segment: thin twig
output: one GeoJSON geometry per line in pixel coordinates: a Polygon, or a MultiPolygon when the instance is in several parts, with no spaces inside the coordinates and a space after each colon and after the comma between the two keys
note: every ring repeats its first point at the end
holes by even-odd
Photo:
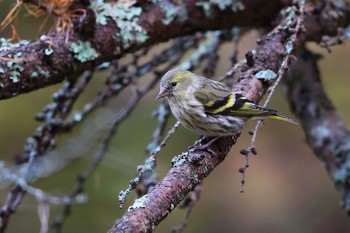
{"type": "Polygon", "coordinates": [[[21,177],[25,182],[17,183],[8,194],[6,201],[1,208],[0,221],[0,232],[6,228],[10,215],[14,213],[21,202],[24,196],[27,192],[27,185],[33,181],[36,177],[36,159],[40,156],[44,155],[53,149],[56,144],[56,139],[60,132],[63,120],[67,117],[72,106],[76,101],[78,97],[83,91],[91,78],[93,72],[89,71],[86,71],[83,76],[81,82],[77,84],[76,80],[67,80],[60,90],[53,94],[53,103],[47,105],[44,109],[42,113],[37,115],[36,119],[43,122],[36,130],[32,136],[27,139],[25,146],[25,152],[16,158],[19,164],[26,163],[21,177]]]}
{"type": "Polygon", "coordinates": [[[142,65],[137,66],[137,60],[118,68],[115,64],[111,67],[112,71],[108,78],[107,85],[104,89],[99,92],[100,94],[93,100],[85,105],[83,109],[75,114],[70,120],[66,121],[64,126],[64,130],[68,131],[77,124],[81,122],[94,112],[98,107],[103,106],[112,98],[116,96],[126,87],[133,81],[151,71],[159,65],[166,63],[180,51],[186,51],[191,48],[197,44],[199,39],[198,37],[193,36],[191,37],[187,37],[181,38],[175,41],[173,45],[169,47],[158,53],[142,65]],[[131,66],[134,71],[133,75],[130,75],[131,66]]]}
{"type": "MultiPolygon", "coordinates": [[[[122,109],[113,123],[105,138],[102,143],[101,148],[97,152],[91,164],[87,167],[85,171],[78,176],[78,180],[70,195],[72,197],[76,196],[82,192],[86,181],[93,173],[101,162],[105,156],[108,149],[111,141],[116,132],[116,131],[120,124],[135,108],[140,101],[143,96],[149,92],[157,82],[158,78],[157,77],[147,84],[140,90],[134,93],[133,97],[126,106],[122,109]]],[[[65,207],[63,212],[56,219],[52,225],[56,230],[59,233],[63,224],[65,220],[68,216],[70,212],[72,206],[68,204],[65,207]]]]}
{"type": "MultiPolygon", "coordinates": [[[[292,10],[288,13],[293,16],[297,14],[295,29],[294,33],[290,36],[285,49],[286,54],[283,59],[278,71],[276,80],[273,85],[269,88],[267,97],[262,107],[266,107],[280,82],[284,76],[294,58],[293,53],[297,39],[297,37],[304,28],[304,20],[305,0],[298,0],[298,9],[292,10]],[[299,14],[294,13],[298,10],[299,14]]],[[[250,146],[246,149],[241,150],[241,154],[245,156],[245,163],[243,167],[238,170],[241,174],[241,188],[240,192],[243,193],[244,191],[245,180],[246,172],[249,166],[249,157],[250,153],[257,154],[256,150],[254,145],[256,140],[257,134],[258,131],[263,122],[263,120],[257,122],[255,127],[252,132],[252,136],[250,146]]],[[[284,28],[288,28],[293,27],[294,21],[290,20],[284,28]]]]}
{"type": "Polygon", "coordinates": [[[232,29],[233,37],[233,50],[232,55],[230,59],[231,61],[232,67],[236,66],[235,65],[238,61],[238,44],[240,40],[241,36],[240,35],[240,31],[241,29],[237,27],[235,27],[232,29]]]}
{"type": "Polygon", "coordinates": [[[203,189],[202,184],[200,184],[196,186],[194,190],[190,192],[183,202],[183,204],[179,207],[182,208],[187,209],[187,210],[183,219],[182,223],[178,226],[173,228],[171,232],[174,233],[181,233],[185,229],[188,224],[190,215],[193,209],[198,202],[203,189]]]}

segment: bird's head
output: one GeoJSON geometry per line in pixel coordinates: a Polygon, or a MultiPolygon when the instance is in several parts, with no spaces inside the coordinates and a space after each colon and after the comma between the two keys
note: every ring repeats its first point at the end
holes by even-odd
{"type": "Polygon", "coordinates": [[[160,84],[160,90],[157,96],[156,95],[156,99],[159,99],[165,97],[174,97],[172,96],[179,97],[184,96],[188,93],[189,93],[191,88],[195,83],[195,78],[194,74],[189,71],[182,69],[177,68],[169,71],[162,77],[160,84]]]}

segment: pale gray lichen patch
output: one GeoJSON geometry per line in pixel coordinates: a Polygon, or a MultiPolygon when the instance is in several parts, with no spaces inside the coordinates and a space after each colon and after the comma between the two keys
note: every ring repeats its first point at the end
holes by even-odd
{"type": "Polygon", "coordinates": [[[341,167],[336,170],[333,174],[333,178],[336,184],[343,184],[347,181],[350,176],[350,160],[348,160],[344,163],[343,163],[341,167]]]}
{"type": "Polygon", "coordinates": [[[345,28],[345,34],[348,40],[349,38],[350,40],[350,26],[349,26],[345,28]]]}
{"type": "Polygon", "coordinates": [[[186,9],[186,8],[170,3],[172,2],[167,2],[163,1],[165,2],[160,2],[160,7],[163,11],[163,17],[162,22],[164,25],[168,25],[175,20],[179,22],[185,22],[188,18],[188,13],[186,9]]]}
{"type": "Polygon", "coordinates": [[[148,35],[138,23],[140,14],[142,13],[142,8],[134,6],[136,2],[131,1],[130,4],[126,4],[122,1],[114,2],[112,3],[101,0],[96,0],[91,2],[90,8],[95,11],[96,17],[96,22],[102,25],[106,25],[109,19],[115,22],[119,29],[115,36],[116,41],[121,42],[124,49],[128,48],[133,43],[142,43],[148,39],[148,35]]]}
{"type": "MultiPolygon", "coordinates": [[[[7,57],[8,59],[6,63],[6,66],[9,70],[9,72],[7,72],[9,74],[9,78],[12,82],[13,83],[18,83],[20,80],[21,73],[24,69],[24,66],[26,63],[22,56],[22,52],[18,52],[14,54],[8,54],[7,57]]],[[[6,71],[4,71],[5,74],[6,71]]]]}
{"type": "Polygon", "coordinates": [[[328,126],[326,125],[321,124],[311,129],[310,133],[313,139],[313,141],[314,147],[319,148],[323,146],[324,142],[328,140],[331,136],[332,138],[332,134],[328,126]]]}
{"type": "Polygon", "coordinates": [[[30,76],[31,78],[35,78],[38,77],[38,73],[35,71],[33,72],[32,72],[30,76]]]}
{"type": "Polygon", "coordinates": [[[195,181],[193,182],[197,184],[201,182],[200,181],[198,174],[194,173],[192,175],[191,173],[192,180],[195,181]]]}
{"type": "Polygon", "coordinates": [[[236,12],[244,10],[245,8],[243,3],[242,0],[210,0],[211,3],[216,4],[219,8],[221,10],[231,9],[233,11],[231,12],[236,12]]]}
{"type": "Polygon", "coordinates": [[[346,140],[344,140],[344,141],[338,144],[332,149],[331,150],[332,153],[336,155],[336,159],[340,162],[337,163],[342,165],[334,172],[333,177],[337,185],[338,184],[345,184],[349,178],[350,176],[350,143],[346,140]]]}
{"type": "Polygon", "coordinates": [[[257,73],[255,75],[256,78],[263,81],[268,81],[273,80],[277,78],[277,74],[273,71],[269,69],[260,71],[257,73]]]}
{"type": "MultiPolygon", "coordinates": [[[[50,76],[50,75],[49,71],[48,71],[44,69],[40,66],[39,65],[35,65],[35,70],[36,68],[37,73],[45,77],[45,78],[49,78],[50,76]]],[[[34,73],[34,77],[36,77],[35,75],[34,73]]],[[[33,76],[34,71],[32,74],[33,76]]]]}
{"type": "Polygon", "coordinates": [[[93,47],[92,49],[90,42],[86,41],[86,42],[79,41],[81,42],[76,43],[72,43],[70,47],[70,50],[74,53],[74,57],[78,60],[82,62],[93,60],[99,56],[97,52],[93,47]]]}
{"type": "Polygon", "coordinates": [[[110,62],[104,62],[98,66],[98,69],[102,70],[106,69],[110,66],[110,62]]]}
{"type": "Polygon", "coordinates": [[[16,43],[13,43],[5,38],[0,38],[0,51],[4,51],[9,50],[14,48],[18,48],[23,45],[26,45],[30,43],[30,41],[26,40],[21,40],[16,43]]]}
{"type": "Polygon", "coordinates": [[[228,9],[235,13],[241,11],[245,9],[245,7],[242,1],[243,0],[211,0],[208,2],[200,2],[196,3],[196,6],[201,7],[203,10],[207,18],[208,17],[212,17],[212,13],[213,7],[218,7],[221,11],[226,10],[228,9]]]}
{"type": "Polygon", "coordinates": [[[134,204],[128,208],[128,212],[129,211],[133,209],[141,208],[145,208],[146,204],[146,203],[148,200],[148,194],[145,195],[135,200],[134,204]]]}
{"type": "Polygon", "coordinates": [[[178,167],[180,166],[188,160],[188,152],[184,152],[180,154],[181,155],[174,156],[172,160],[171,161],[172,167],[178,167]]]}
{"type": "Polygon", "coordinates": [[[47,48],[44,50],[44,54],[47,56],[49,56],[55,51],[51,48],[47,48]]]}

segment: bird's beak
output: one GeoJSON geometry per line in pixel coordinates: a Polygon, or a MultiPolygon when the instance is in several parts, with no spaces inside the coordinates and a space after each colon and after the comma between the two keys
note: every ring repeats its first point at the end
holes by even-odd
{"type": "Polygon", "coordinates": [[[166,90],[160,90],[156,97],[156,101],[157,100],[166,96],[170,95],[171,94],[170,91],[165,89],[166,90]]]}

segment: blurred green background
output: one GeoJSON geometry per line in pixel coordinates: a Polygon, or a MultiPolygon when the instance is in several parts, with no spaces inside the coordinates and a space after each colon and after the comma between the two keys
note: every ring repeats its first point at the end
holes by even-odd
{"type": "MultiPolygon", "coordinates": [[[[350,220],[341,206],[341,196],[335,189],[324,168],[305,143],[305,138],[300,126],[270,120],[266,122],[259,132],[256,147],[259,155],[250,157],[250,167],[247,172],[245,193],[240,193],[240,175],[238,170],[244,163],[244,157],[239,154],[239,150],[250,145],[248,131],[254,127],[252,123],[248,125],[237,143],[226,158],[203,183],[203,192],[191,215],[189,225],[184,232],[283,232],[313,232],[318,233],[341,232],[350,232],[350,220]]],[[[136,174],[136,167],[144,162],[146,145],[150,142],[156,121],[150,114],[159,105],[154,99],[158,86],[154,91],[146,96],[138,107],[120,127],[104,161],[87,183],[85,190],[89,198],[88,203],[74,206],[72,213],[63,226],[63,232],[106,232],[113,224],[116,218],[120,218],[134,199],[134,194],[129,196],[123,210],[118,207],[117,196],[119,191],[126,188],[129,182],[136,174]]],[[[122,96],[114,99],[71,133],[60,138],[58,148],[50,154],[52,163],[59,163],[62,157],[66,158],[61,170],[47,177],[38,180],[32,185],[52,194],[61,195],[69,193],[75,183],[75,178],[91,161],[95,151],[100,147],[101,137],[108,131],[108,123],[120,110],[131,95],[128,89],[122,96]]],[[[0,159],[10,163],[13,156],[22,152],[25,140],[39,124],[33,120],[36,113],[51,101],[51,94],[60,88],[60,84],[0,102],[0,159]]],[[[333,47],[331,54],[313,44],[308,44],[311,49],[325,55],[320,64],[323,80],[326,91],[346,123],[350,127],[348,60],[350,52],[349,44],[333,47]]],[[[40,224],[37,212],[37,201],[30,195],[26,195],[16,214],[11,217],[7,232],[39,232],[40,224]]],[[[170,167],[171,157],[183,151],[196,140],[197,136],[181,127],[170,140],[160,154],[157,170],[161,179],[170,167]]],[[[34,39],[40,33],[36,30],[42,19],[22,16],[14,23],[22,39],[34,39]]],[[[184,210],[176,209],[156,228],[155,232],[170,232],[171,228],[180,224],[185,213],[184,210]]],[[[76,106],[80,107],[94,97],[104,81],[105,73],[100,73],[93,81],[76,106]]],[[[268,107],[277,109],[286,115],[292,117],[283,93],[283,86],[280,86],[268,107]]],[[[229,58],[232,47],[229,43],[220,48],[221,57],[216,76],[221,76],[229,67],[229,58]]],[[[240,44],[240,59],[246,51],[255,48],[256,32],[246,34],[240,44]]],[[[4,18],[11,1],[2,1],[0,5],[0,19],[4,18]]],[[[50,206],[50,219],[56,217],[62,210],[62,206],[50,206]]],[[[0,205],[4,203],[8,190],[8,188],[0,190],[0,205]]],[[[11,29],[0,32],[0,37],[11,37],[11,29]]],[[[173,116],[169,128],[175,121],[173,116]]]]}

